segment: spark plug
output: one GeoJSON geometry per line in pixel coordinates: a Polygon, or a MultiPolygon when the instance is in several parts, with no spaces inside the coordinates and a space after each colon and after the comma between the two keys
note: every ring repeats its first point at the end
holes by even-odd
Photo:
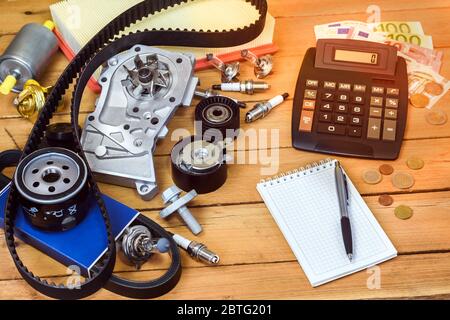
{"type": "Polygon", "coordinates": [[[227,92],[238,92],[245,93],[251,95],[252,95],[256,92],[260,91],[264,91],[270,89],[270,85],[268,83],[264,82],[255,82],[252,80],[248,80],[244,82],[227,83],[223,83],[218,85],[213,85],[212,89],[217,90],[219,90],[227,92]]]}
{"type": "Polygon", "coordinates": [[[214,265],[219,263],[220,259],[218,255],[208,249],[204,244],[189,240],[177,234],[174,234],[173,237],[174,240],[180,248],[184,249],[190,256],[199,261],[214,265]]]}
{"type": "Polygon", "coordinates": [[[272,109],[281,104],[289,97],[289,93],[284,93],[283,95],[279,95],[270,100],[269,101],[256,104],[254,108],[247,113],[245,121],[248,123],[250,123],[262,118],[264,118],[272,109]]]}

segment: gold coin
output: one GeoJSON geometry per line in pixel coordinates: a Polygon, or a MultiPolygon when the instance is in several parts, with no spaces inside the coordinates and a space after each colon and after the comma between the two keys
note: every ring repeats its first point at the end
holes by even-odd
{"type": "Polygon", "coordinates": [[[394,212],[397,218],[402,219],[400,220],[405,220],[409,219],[413,216],[413,212],[412,208],[409,207],[404,205],[401,205],[397,207],[394,212]]]}
{"type": "Polygon", "coordinates": [[[434,109],[426,113],[425,118],[428,123],[432,125],[443,125],[447,123],[448,121],[448,117],[446,112],[440,109],[434,109]]]}
{"type": "Polygon", "coordinates": [[[389,206],[393,204],[394,200],[390,195],[384,194],[386,195],[381,195],[378,200],[381,205],[384,206],[389,206]]]}
{"type": "Polygon", "coordinates": [[[388,164],[384,164],[379,167],[379,169],[380,173],[384,175],[390,175],[394,172],[394,168],[390,165],[388,164]]]}
{"type": "Polygon", "coordinates": [[[440,96],[444,91],[444,89],[442,85],[433,81],[434,82],[430,82],[425,85],[425,92],[426,92],[431,95],[436,96],[440,96]]]}
{"type": "Polygon", "coordinates": [[[410,96],[410,101],[413,106],[417,108],[424,108],[429,105],[430,100],[429,99],[428,97],[422,94],[414,94],[410,96]]]}
{"type": "Polygon", "coordinates": [[[411,174],[403,172],[399,172],[401,173],[397,173],[392,176],[392,182],[395,187],[401,189],[408,189],[414,186],[415,182],[414,178],[411,174]]]}
{"type": "Polygon", "coordinates": [[[382,175],[376,170],[367,170],[363,172],[363,179],[365,183],[373,185],[380,183],[382,180],[382,175]]]}
{"type": "Polygon", "coordinates": [[[410,157],[406,162],[408,167],[413,170],[419,170],[423,168],[424,166],[425,165],[423,160],[417,157],[410,157]]]}

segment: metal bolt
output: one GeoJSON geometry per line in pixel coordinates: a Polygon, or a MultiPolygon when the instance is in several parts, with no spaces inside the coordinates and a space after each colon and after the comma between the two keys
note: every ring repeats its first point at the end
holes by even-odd
{"type": "Polygon", "coordinates": [[[113,57],[113,59],[112,57],[109,61],[109,64],[112,66],[116,66],[118,63],[118,59],[113,57]]]}
{"type": "Polygon", "coordinates": [[[143,144],[143,140],[141,139],[137,139],[134,141],[134,145],[137,147],[141,147],[143,144]]]}
{"type": "Polygon", "coordinates": [[[180,215],[181,219],[183,220],[194,235],[199,234],[202,230],[201,226],[189,210],[186,205],[197,196],[197,192],[194,189],[181,198],[180,196],[183,191],[176,186],[172,186],[162,193],[162,199],[165,205],[171,204],[160,212],[160,217],[164,219],[168,218],[171,215],[176,212],[180,215]]]}
{"type": "Polygon", "coordinates": [[[200,98],[204,98],[204,99],[217,96],[219,95],[219,93],[210,89],[203,90],[201,89],[197,89],[196,91],[195,89],[194,95],[200,98]]]}

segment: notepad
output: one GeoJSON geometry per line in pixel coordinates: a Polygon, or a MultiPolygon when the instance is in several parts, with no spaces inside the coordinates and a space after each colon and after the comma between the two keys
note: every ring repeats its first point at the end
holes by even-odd
{"type": "Polygon", "coordinates": [[[375,265],[397,256],[397,251],[379,224],[350,179],[347,179],[349,192],[349,214],[352,228],[354,257],[351,263],[348,258],[344,247],[340,222],[339,202],[337,197],[334,171],[336,160],[325,160],[319,163],[311,164],[305,167],[262,182],[257,185],[257,189],[283,234],[313,287],[320,285],[375,265]]]}

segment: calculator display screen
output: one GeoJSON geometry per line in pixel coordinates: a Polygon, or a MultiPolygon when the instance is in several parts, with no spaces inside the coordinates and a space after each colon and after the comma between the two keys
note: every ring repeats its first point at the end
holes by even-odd
{"type": "Polygon", "coordinates": [[[389,76],[395,76],[398,57],[396,48],[385,44],[372,42],[349,39],[320,39],[317,41],[315,62],[314,66],[317,68],[341,71],[347,71],[371,74],[375,74],[389,76]]]}
{"type": "Polygon", "coordinates": [[[348,62],[361,63],[373,65],[376,65],[378,61],[378,54],[373,52],[369,52],[355,51],[336,49],[335,51],[335,55],[334,60],[339,61],[348,62]]]}

